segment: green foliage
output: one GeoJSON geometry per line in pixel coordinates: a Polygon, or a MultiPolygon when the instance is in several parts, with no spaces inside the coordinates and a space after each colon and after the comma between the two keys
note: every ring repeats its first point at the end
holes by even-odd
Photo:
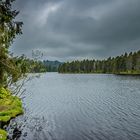
{"type": "Polygon", "coordinates": [[[25,76],[25,73],[30,72],[46,72],[46,68],[41,61],[35,61],[27,59],[24,55],[20,57],[14,57],[11,55],[10,57],[8,50],[13,40],[16,36],[17,35],[21,34],[22,32],[21,28],[23,23],[18,21],[16,21],[14,20],[16,16],[17,16],[19,12],[15,10],[12,10],[12,2],[15,0],[2,0],[4,1],[0,1],[0,87],[7,87],[21,78],[25,76]]]}
{"type": "MultiPolygon", "coordinates": [[[[23,68],[24,68],[24,64],[22,63],[18,64],[17,59],[10,56],[8,50],[13,40],[16,36],[17,35],[22,33],[21,29],[22,23],[14,20],[17,15],[19,12],[15,10],[12,10],[12,2],[15,0],[0,0],[0,122],[6,122],[17,115],[23,113],[21,100],[17,97],[11,96],[11,92],[7,89],[8,85],[13,83],[15,82],[24,75],[25,71],[23,68]]],[[[6,140],[7,136],[7,133],[3,130],[0,129],[0,140],[6,140]]]]}
{"type": "Polygon", "coordinates": [[[21,75],[19,68],[16,64],[14,60],[9,54],[8,50],[10,46],[13,41],[13,40],[16,36],[17,35],[22,33],[21,29],[22,23],[14,20],[17,15],[19,12],[15,10],[12,10],[12,4],[13,0],[4,0],[0,1],[0,87],[7,87],[8,85],[8,79],[11,79],[11,82],[16,82],[21,75]]]}
{"type": "Polygon", "coordinates": [[[11,95],[10,91],[6,89],[2,88],[0,88],[0,121],[2,122],[6,122],[10,120],[12,118],[18,115],[18,114],[22,114],[23,112],[22,107],[22,103],[20,99],[18,97],[12,96],[11,95]]]}
{"type": "MultiPolygon", "coordinates": [[[[0,122],[7,122],[12,118],[16,117],[18,115],[23,113],[22,104],[21,100],[17,97],[12,96],[10,91],[9,90],[4,88],[0,88],[0,122]]],[[[4,130],[0,129],[0,140],[6,140],[7,138],[7,132],[4,130]]]]}
{"type": "Polygon", "coordinates": [[[30,59],[27,58],[23,56],[22,56],[18,58],[15,58],[16,63],[19,67],[21,71],[21,73],[25,73],[23,74],[28,73],[37,73],[46,72],[47,70],[47,66],[45,66],[45,64],[41,61],[37,61],[30,59]]]}
{"type": "Polygon", "coordinates": [[[50,72],[57,72],[58,70],[58,66],[59,68],[60,64],[63,64],[61,63],[63,62],[55,61],[44,60],[43,63],[47,68],[47,71],[50,72]]]}
{"type": "Polygon", "coordinates": [[[0,42],[1,46],[8,48],[9,46],[12,42],[14,38],[15,38],[17,34],[21,34],[22,33],[21,28],[21,27],[23,23],[18,21],[14,21],[15,17],[17,16],[19,12],[15,10],[12,10],[12,2],[15,0],[4,0],[0,1],[0,42]]]}
{"type": "Polygon", "coordinates": [[[92,60],[74,61],[65,63],[61,65],[60,66],[58,70],[61,73],[106,73],[123,74],[140,74],[140,51],[133,53],[132,52],[129,54],[125,53],[124,55],[118,56],[116,58],[112,58],[110,57],[106,60],[92,60]]]}
{"type": "MultiPolygon", "coordinates": [[[[17,97],[12,96],[10,91],[7,89],[1,87],[0,90],[0,122],[7,122],[12,118],[16,117],[18,115],[23,113],[22,104],[21,100],[17,97]]],[[[5,131],[1,129],[0,130],[0,140],[6,140],[7,136],[7,135],[6,131],[5,131]]]]}
{"type": "Polygon", "coordinates": [[[10,95],[8,91],[7,93],[7,90],[3,88],[0,88],[0,99],[6,98],[6,97],[10,95]]]}
{"type": "Polygon", "coordinates": [[[1,129],[0,130],[0,140],[6,140],[7,138],[7,132],[1,129]]]}

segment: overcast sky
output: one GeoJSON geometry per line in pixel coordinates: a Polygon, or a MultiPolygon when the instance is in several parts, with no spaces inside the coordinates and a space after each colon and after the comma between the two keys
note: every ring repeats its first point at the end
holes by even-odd
{"type": "Polygon", "coordinates": [[[119,55],[125,52],[135,51],[140,49],[140,0],[16,0],[14,7],[20,11],[18,18],[24,22],[23,31],[23,35],[22,35],[16,39],[12,47],[13,52],[18,55],[24,54],[31,57],[32,50],[38,50],[38,49],[44,53],[44,59],[49,59],[54,60],[56,59],[61,61],[75,59],[91,58],[100,59],[106,58],[110,56],[114,56],[119,55]]]}

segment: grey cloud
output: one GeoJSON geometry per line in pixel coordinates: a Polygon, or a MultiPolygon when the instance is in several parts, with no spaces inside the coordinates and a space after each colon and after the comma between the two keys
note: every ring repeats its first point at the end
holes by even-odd
{"type": "Polygon", "coordinates": [[[84,57],[91,58],[104,58],[110,56],[115,56],[125,52],[126,51],[134,51],[140,49],[139,44],[140,46],[140,1],[138,0],[88,0],[39,0],[26,0],[23,2],[22,0],[18,0],[15,6],[16,7],[21,9],[21,13],[18,19],[23,19],[24,24],[23,31],[23,35],[20,37],[18,37],[13,45],[12,49],[16,54],[20,54],[24,53],[28,55],[30,54],[32,49],[38,48],[46,51],[51,58],[59,59],[84,58],[84,57]]]}

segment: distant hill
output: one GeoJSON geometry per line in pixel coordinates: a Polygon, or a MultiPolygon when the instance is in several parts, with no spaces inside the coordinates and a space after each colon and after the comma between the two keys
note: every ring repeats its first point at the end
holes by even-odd
{"type": "Polygon", "coordinates": [[[58,71],[58,67],[62,64],[64,63],[62,62],[60,62],[56,60],[57,61],[53,61],[45,60],[43,62],[46,67],[47,65],[47,71],[50,72],[57,72],[58,71]]]}

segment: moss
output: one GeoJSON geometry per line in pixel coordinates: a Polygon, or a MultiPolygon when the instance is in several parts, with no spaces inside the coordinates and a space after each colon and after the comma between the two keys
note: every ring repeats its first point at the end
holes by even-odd
{"type": "Polygon", "coordinates": [[[0,140],[6,140],[7,138],[7,132],[1,129],[0,130],[0,140]]]}
{"type": "MultiPolygon", "coordinates": [[[[12,96],[9,90],[2,88],[0,88],[0,122],[2,122],[6,123],[12,118],[16,117],[18,115],[23,113],[22,104],[21,99],[17,98],[19,97],[13,96],[12,96]]],[[[4,133],[1,133],[5,131],[3,130],[0,131],[0,136],[4,135],[2,134],[4,133]]]]}
{"type": "Polygon", "coordinates": [[[0,88],[0,99],[7,98],[5,97],[10,96],[10,92],[4,88],[0,88]]]}
{"type": "Polygon", "coordinates": [[[138,71],[128,71],[124,72],[120,72],[116,74],[125,75],[140,75],[140,72],[138,71]]]}

